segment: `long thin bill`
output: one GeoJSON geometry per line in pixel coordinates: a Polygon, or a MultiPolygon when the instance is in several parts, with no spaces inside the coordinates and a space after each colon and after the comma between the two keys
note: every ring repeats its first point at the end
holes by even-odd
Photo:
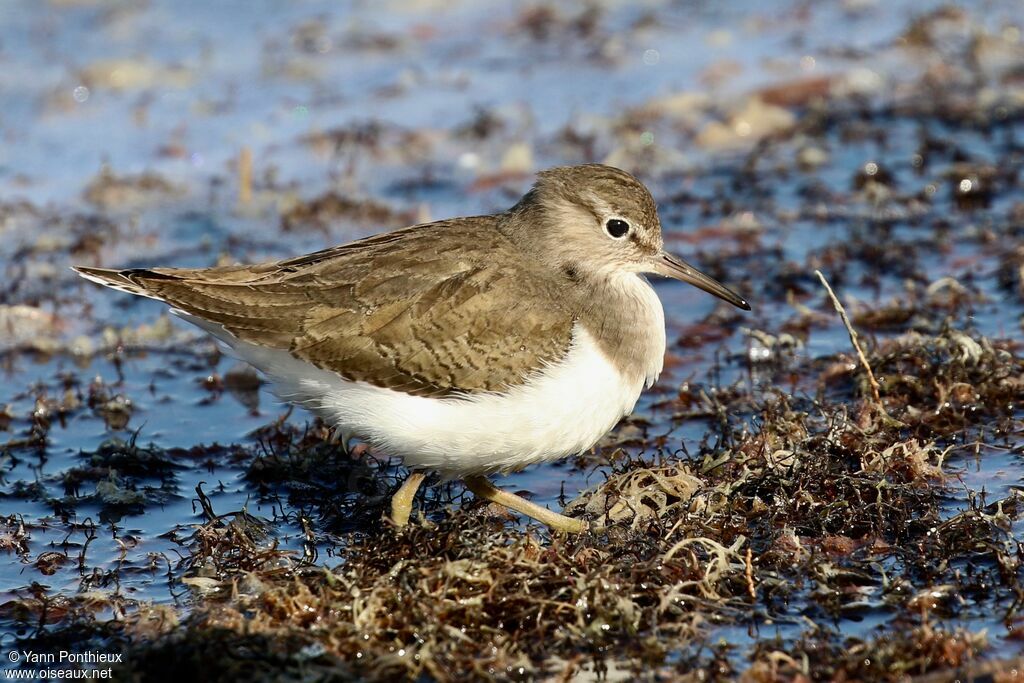
{"type": "Polygon", "coordinates": [[[716,280],[698,270],[679,258],[662,251],[661,256],[656,259],[653,265],[653,272],[659,275],[679,280],[693,285],[730,303],[739,308],[750,311],[751,307],[745,300],[716,280]]]}

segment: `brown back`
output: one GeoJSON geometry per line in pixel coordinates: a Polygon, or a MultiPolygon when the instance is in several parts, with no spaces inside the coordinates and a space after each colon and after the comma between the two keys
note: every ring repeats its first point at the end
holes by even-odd
{"type": "Polygon", "coordinates": [[[158,298],[183,311],[218,324],[242,340],[273,348],[289,350],[294,356],[349,379],[421,396],[442,396],[504,390],[522,382],[532,371],[562,358],[569,348],[575,316],[571,304],[560,300],[550,274],[525,262],[522,254],[496,228],[496,217],[482,216],[416,226],[280,262],[201,269],[158,268],[117,271],[82,269],[86,274],[119,287],[158,298]]]}

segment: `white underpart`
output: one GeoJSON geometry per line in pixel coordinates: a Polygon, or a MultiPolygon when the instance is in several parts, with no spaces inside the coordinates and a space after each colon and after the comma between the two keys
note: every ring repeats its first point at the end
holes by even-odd
{"type": "MultiPolygon", "coordinates": [[[[574,328],[570,350],[562,360],[538,370],[523,383],[504,393],[487,393],[448,398],[419,397],[361,382],[353,382],[294,357],[289,352],[244,342],[219,325],[173,308],[171,312],[211,333],[228,347],[231,353],[267,374],[278,397],[311,410],[346,434],[358,436],[390,455],[400,457],[408,467],[438,471],[445,478],[459,478],[474,474],[515,471],[532,464],[576,454],[590,448],[623,417],[631,412],[642,390],[654,382],[662,368],[665,345],[664,313],[659,299],[644,278],[625,273],[615,283],[636,305],[638,342],[644,339],[648,365],[643,376],[625,376],[605,355],[591,335],[581,325],[574,328]]],[[[87,279],[134,294],[146,294],[83,274],[87,279]]]]}
{"type": "Polygon", "coordinates": [[[266,348],[236,339],[218,326],[178,311],[179,315],[211,332],[228,345],[232,353],[264,372],[273,383],[274,393],[282,399],[305,407],[337,427],[374,445],[385,454],[400,457],[407,466],[437,471],[447,478],[518,470],[528,465],[581,452],[591,447],[624,416],[630,413],[643,388],[643,380],[628,382],[605,357],[587,332],[577,326],[570,351],[562,361],[547,367],[508,392],[477,394],[456,398],[436,398],[415,396],[361,382],[351,382],[296,358],[285,351],[266,348]]]}

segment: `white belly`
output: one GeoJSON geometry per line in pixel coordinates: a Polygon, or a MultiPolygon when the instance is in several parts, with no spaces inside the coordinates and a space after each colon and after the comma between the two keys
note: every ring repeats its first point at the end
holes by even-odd
{"type": "Polygon", "coordinates": [[[544,369],[506,393],[475,394],[461,398],[434,398],[414,396],[362,382],[352,382],[300,360],[286,352],[239,341],[223,329],[188,315],[181,315],[225,341],[234,354],[263,371],[273,383],[275,395],[309,409],[344,432],[358,436],[387,454],[400,457],[407,466],[437,471],[447,478],[513,471],[535,463],[579,453],[591,447],[623,417],[631,412],[643,388],[645,378],[625,379],[607,359],[589,334],[577,325],[567,358],[544,369]]]}

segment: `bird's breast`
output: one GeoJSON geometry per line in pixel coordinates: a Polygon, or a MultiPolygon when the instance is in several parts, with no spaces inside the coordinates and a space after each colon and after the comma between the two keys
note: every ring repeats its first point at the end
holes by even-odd
{"type": "Polygon", "coordinates": [[[608,281],[597,295],[596,304],[588,309],[581,320],[608,359],[624,377],[645,387],[651,386],[662,371],[666,344],[664,311],[660,300],[646,278],[635,274],[623,274],[608,281]]]}

